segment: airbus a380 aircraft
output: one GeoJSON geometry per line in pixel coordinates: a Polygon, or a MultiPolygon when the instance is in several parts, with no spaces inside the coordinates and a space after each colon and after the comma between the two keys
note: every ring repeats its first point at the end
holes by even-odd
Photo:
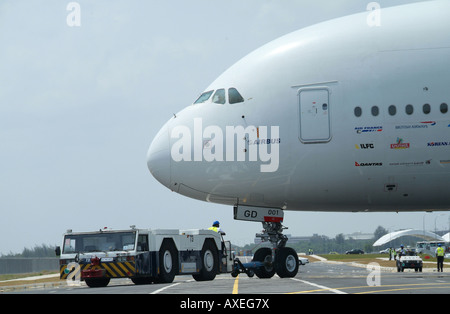
{"type": "Polygon", "coordinates": [[[280,38],[258,49],[241,60],[216,79],[194,103],[172,117],[155,137],[148,152],[148,167],[155,178],[172,191],[200,200],[234,206],[236,219],[262,221],[265,229],[261,237],[272,242],[278,249],[275,258],[272,250],[262,249],[255,253],[255,260],[269,262],[257,275],[270,278],[276,271],[284,277],[295,276],[298,267],[295,252],[285,247],[286,239],[282,232],[283,210],[302,211],[410,211],[446,210],[450,209],[450,18],[450,1],[432,1],[383,9],[379,12],[380,24],[375,26],[368,22],[369,12],[336,19],[300,30],[280,38]]]}

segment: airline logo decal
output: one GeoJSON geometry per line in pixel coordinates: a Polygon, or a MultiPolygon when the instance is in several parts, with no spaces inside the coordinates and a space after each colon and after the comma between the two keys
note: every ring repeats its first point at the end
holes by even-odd
{"type": "Polygon", "coordinates": [[[404,143],[402,138],[397,138],[397,140],[395,144],[391,144],[390,147],[392,149],[406,149],[410,148],[410,143],[404,143]]]}
{"type": "Polygon", "coordinates": [[[375,133],[384,131],[382,126],[371,126],[369,127],[355,127],[355,130],[357,134],[370,133],[375,133]]]}
{"type": "Polygon", "coordinates": [[[355,148],[358,149],[374,149],[375,147],[376,146],[372,143],[367,143],[369,144],[355,144],[355,148]]]}
{"type": "Polygon", "coordinates": [[[427,145],[427,147],[433,147],[448,146],[450,145],[450,142],[428,142],[427,145]]]}
{"type": "Polygon", "coordinates": [[[425,129],[436,125],[436,122],[434,121],[423,121],[425,122],[421,122],[418,124],[399,125],[395,126],[395,129],[425,129]]]}
{"type": "Polygon", "coordinates": [[[399,162],[393,162],[389,163],[389,166],[405,166],[409,167],[414,166],[420,166],[431,165],[431,163],[432,159],[424,161],[417,161],[399,162]]]}
{"type": "Polygon", "coordinates": [[[363,163],[359,163],[355,161],[355,167],[374,167],[381,166],[384,164],[381,162],[377,162],[363,163]]]}

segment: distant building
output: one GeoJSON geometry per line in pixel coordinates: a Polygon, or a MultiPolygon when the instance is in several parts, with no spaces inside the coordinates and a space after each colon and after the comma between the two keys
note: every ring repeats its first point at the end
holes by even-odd
{"type": "Polygon", "coordinates": [[[413,229],[407,229],[405,230],[395,231],[390,233],[383,236],[374,243],[373,246],[381,246],[387,244],[392,241],[398,238],[407,236],[410,237],[417,237],[423,239],[427,241],[444,241],[444,239],[438,235],[434,233],[425,230],[413,229]]]}
{"type": "Polygon", "coordinates": [[[365,233],[359,232],[355,232],[351,234],[345,234],[344,237],[345,240],[353,239],[354,240],[369,240],[374,238],[374,234],[372,233],[365,233]]]}

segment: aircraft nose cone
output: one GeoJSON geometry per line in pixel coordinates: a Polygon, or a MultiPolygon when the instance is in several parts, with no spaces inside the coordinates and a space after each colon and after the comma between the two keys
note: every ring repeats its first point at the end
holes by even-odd
{"type": "Polygon", "coordinates": [[[148,168],[153,176],[162,184],[168,187],[170,186],[171,174],[171,168],[170,166],[171,158],[169,150],[169,135],[167,123],[158,133],[153,140],[149,148],[147,155],[147,164],[148,168]]]}

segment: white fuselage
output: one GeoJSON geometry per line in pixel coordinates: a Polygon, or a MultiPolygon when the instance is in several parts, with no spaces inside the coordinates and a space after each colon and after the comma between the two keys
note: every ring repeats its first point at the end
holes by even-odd
{"type": "Polygon", "coordinates": [[[215,92],[206,100],[189,106],[171,118],[154,139],[148,153],[148,166],[154,177],[173,191],[196,199],[231,205],[239,204],[296,210],[331,211],[389,211],[450,210],[450,38],[449,1],[433,1],[381,10],[381,26],[369,26],[367,12],[322,23],[284,36],[258,49],[230,68],[205,90],[215,92]],[[235,87],[244,100],[230,104],[231,96],[218,103],[214,93],[224,88],[226,92],[235,87]]]}

